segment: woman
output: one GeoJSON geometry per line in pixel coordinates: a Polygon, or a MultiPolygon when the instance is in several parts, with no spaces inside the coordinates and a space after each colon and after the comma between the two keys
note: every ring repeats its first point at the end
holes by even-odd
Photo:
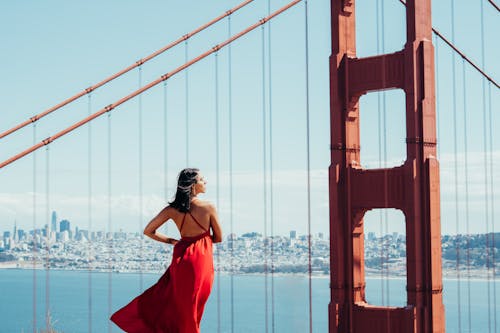
{"type": "Polygon", "coordinates": [[[111,316],[111,320],[126,332],[133,333],[157,333],[172,332],[187,333],[198,332],[205,304],[210,294],[214,275],[212,248],[212,243],[222,242],[222,235],[215,207],[211,204],[196,197],[201,193],[205,193],[206,182],[198,169],[188,168],[181,171],[178,177],[178,183],[175,199],[155,217],[151,221],[145,228],[144,234],[155,240],[174,245],[172,262],[159,281],[134,300],[111,316]],[[169,219],[173,220],[178,228],[181,236],[180,240],[169,238],[156,230],[169,219]],[[210,235],[210,227],[213,233],[210,235]]]}

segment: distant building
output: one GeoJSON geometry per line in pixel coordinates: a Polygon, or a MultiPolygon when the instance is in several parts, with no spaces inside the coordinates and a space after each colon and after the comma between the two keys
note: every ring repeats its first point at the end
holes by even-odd
{"type": "Polygon", "coordinates": [[[324,238],[324,234],[321,232],[318,233],[318,238],[322,240],[324,238]]]}
{"type": "Polygon", "coordinates": [[[24,239],[26,234],[25,233],[23,229],[18,229],[17,232],[17,238],[18,240],[22,240],[24,239]]]}
{"type": "Polygon", "coordinates": [[[3,234],[3,244],[4,242],[3,248],[7,250],[11,249],[10,248],[11,242],[11,235],[10,231],[5,231],[3,234]]]}
{"type": "Polygon", "coordinates": [[[57,228],[57,214],[54,210],[52,213],[51,222],[51,230],[56,232],[58,231],[57,228]]]}
{"type": "Polygon", "coordinates": [[[14,224],[13,236],[13,240],[15,241],[19,239],[17,236],[17,225],[16,220],[14,224]]]}
{"type": "Polygon", "coordinates": [[[69,234],[70,228],[70,222],[67,220],[63,220],[61,221],[60,222],[60,232],[68,231],[69,234]]]}
{"type": "Polygon", "coordinates": [[[297,234],[295,230],[291,230],[290,233],[290,239],[295,239],[297,238],[297,234]]]}

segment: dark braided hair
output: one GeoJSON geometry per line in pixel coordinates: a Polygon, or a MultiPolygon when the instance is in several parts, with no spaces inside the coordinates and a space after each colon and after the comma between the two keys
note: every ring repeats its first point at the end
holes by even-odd
{"type": "Polygon", "coordinates": [[[196,176],[197,177],[200,169],[194,168],[185,168],[179,173],[178,178],[178,183],[176,192],[174,200],[171,202],[169,202],[170,206],[176,209],[181,212],[188,212],[190,208],[190,204],[192,191],[192,185],[197,182],[196,176]]]}

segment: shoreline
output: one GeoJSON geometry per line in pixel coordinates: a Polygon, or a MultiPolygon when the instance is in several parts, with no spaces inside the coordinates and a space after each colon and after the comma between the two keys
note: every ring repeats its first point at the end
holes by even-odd
{"type": "MultiPolygon", "coordinates": [[[[470,270],[470,277],[467,276],[467,270],[460,270],[460,279],[457,278],[457,270],[443,271],[443,280],[460,281],[487,281],[496,280],[500,281],[500,275],[495,277],[492,275],[488,276],[488,271],[484,269],[470,270]]],[[[161,274],[165,271],[145,271],[141,272],[137,271],[113,271],[82,268],[78,269],[73,268],[69,269],[59,268],[50,268],[51,271],[72,272],[81,272],[97,274],[102,273],[107,274],[111,273],[116,274],[139,274],[156,275],[161,274]]],[[[45,271],[46,269],[43,263],[38,263],[34,266],[32,262],[23,262],[14,261],[10,262],[0,262],[0,270],[30,270],[45,271]]],[[[272,274],[269,272],[267,276],[274,275],[274,277],[308,277],[309,273],[290,273],[276,272],[272,274]]],[[[384,277],[384,271],[371,271],[366,273],[365,277],[368,279],[374,279],[384,277]]],[[[257,272],[248,273],[234,272],[233,276],[265,276],[265,273],[257,272]]],[[[330,278],[329,274],[320,273],[312,271],[311,278],[330,278]]],[[[386,278],[390,280],[392,279],[397,280],[404,279],[406,275],[390,275],[386,278]]],[[[220,275],[231,276],[231,272],[219,272],[220,275]]],[[[213,274],[218,275],[217,270],[213,274]]]]}

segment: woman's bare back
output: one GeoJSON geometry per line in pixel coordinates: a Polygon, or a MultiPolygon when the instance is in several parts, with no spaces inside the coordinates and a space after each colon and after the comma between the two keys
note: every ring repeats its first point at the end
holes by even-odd
{"type": "Polygon", "coordinates": [[[181,237],[193,237],[199,235],[208,230],[211,226],[211,218],[212,214],[211,203],[201,200],[191,201],[190,207],[190,211],[187,213],[183,213],[173,209],[175,212],[172,217],[173,220],[179,230],[181,237]]]}

